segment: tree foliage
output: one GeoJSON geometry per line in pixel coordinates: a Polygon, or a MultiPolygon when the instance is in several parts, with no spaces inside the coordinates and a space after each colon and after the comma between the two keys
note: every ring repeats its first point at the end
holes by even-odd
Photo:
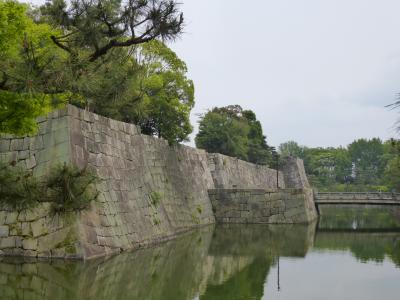
{"type": "Polygon", "coordinates": [[[363,139],[359,139],[355,141],[348,146],[349,155],[354,165],[354,169],[356,180],[360,183],[367,184],[371,184],[376,181],[382,176],[384,168],[382,164],[382,158],[384,151],[383,144],[381,140],[377,138],[374,138],[370,140],[363,139]]]}
{"type": "Polygon", "coordinates": [[[41,9],[41,13],[49,22],[62,30],[62,34],[51,36],[55,44],[73,56],[82,56],[82,48],[86,50],[84,54],[85,58],[92,62],[106,55],[116,48],[127,47],[144,43],[157,39],[167,40],[174,39],[183,31],[183,14],[179,12],[177,3],[172,0],[130,0],[126,1],[116,0],[73,0],[69,2],[62,0],[49,0],[41,9]]]}
{"type": "Polygon", "coordinates": [[[79,211],[88,208],[91,202],[97,200],[99,193],[94,186],[99,180],[94,171],[87,168],[80,169],[76,167],[64,164],[53,168],[47,180],[46,185],[49,199],[52,201],[52,210],[54,213],[79,211]]]}
{"type": "Polygon", "coordinates": [[[219,153],[235,157],[255,163],[262,164],[266,164],[271,162],[271,149],[267,144],[262,130],[261,123],[257,120],[254,112],[250,110],[244,110],[238,105],[232,105],[226,107],[214,108],[202,116],[199,125],[199,132],[195,138],[196,146],[209,152],[219,153]]]}
{"type": "Polygon", "coordinates": [[[371,139],[357,139],[346,147],[312,148],[299,145],[293,141],[281,144],[279,148],[281,155],[286,156],[290,155],[297,156],[304,160],[305,168],[310,180],[313,185],[321,190],[334,191],[361,191],[378,190],[387,191],[393,189],[400,190],[400,182],[397,176],[400,172],[398,168],[400,165],[398,145],[396,141],[389,141],[383,142],[377,138],[371,139]]]}
{"type": "Polygon", "coordinates": [[[28,133],[33,133],[36,128],[35,118],[49,111],[54,103],[61,102],[65,95],[57,95],[53,82],[56,71],[61,67],[62,55],[48,37],[55,32],[46,24],[36,24],[27,14],[28,6],[14,1],[6,1],[0,0],[0,132],[22,135],[28,133]]]}
{"type": "Polygon", "coordinates": [[[91,202],[97,199],[98,195],[95,185],[99,180],[96,174],[91,170],[87,168],[81,169],[66,164],[53,167],[49,175],[44,180],[39,181],[33,176],[32,172],[17,165],[17,167],[14,162],[11,164],[0,163],[0,208],[17,211],[34,208],[41,202],[52,202],[51,208],[53,213],[79,211],[88,208],[91,202]]]}
{"type": "Polygon", "coordinates": [[[172,144],[186,140],[192,129],[189,118],[190,112],[194,104],[194,91],[193,82],[186,77],[187,69],[185,63],[159,39],[166,40],[173,39],[179,36],[182,30],[183,18],[175,1],[159,0],[155,1],[135,0],[125,2],[113,0],[103,1],[93,1],[77,0],[68,3],[62,0],[49,1],[39,9],[33,10],[26,5],[10,0],[0,0],[0,59],[0,109],[0,132],[24,135],[28,133],[33,133],[36,127],[35,117],[46,113],[58,104],[67,102],[111,118],[136,123],[141,127],[143,133],[165,138],[172,144]]]}
{"type": "MultiPolygon", "coordinates": [[[[134,89],[129,95],[135,95],[121,100],[117,111],[113,112],[113,117],[128,122],[132,122],[140,126],[143,133],[165,138],[171,143],[180,142],[186,140],[188,135],[192,132],[192,127],[190,123],[190,112],[194,105],[194,87],[193,82],[186,77],[187,68],[184,62],[178,58],[176,54],[162,42],[156,41],[152,41],[142,45],[136,49],[136,62],[138,72],[133,76],[131,85],[134,89]]],[[[111,107],[118,107],[114,103],[111,107]]],[[[103,106],[98,104],[97,109],[103,106]]]]}
{"type": "Polygon", "coordinates": [[[279,153],[284,157],[290,156],[299,157],[304,157],[304,147],[299,146],[297,142],[293,141],[289,141],[279,145],[279,153]]]}
{"type": "Polygon", "coordinates": [[[30,172],[16,166],[0,163],[0,209],[20,210],[34,207],[39,202],[43,195],[43,190],[40,186],[39,182],[34,178],[30,172]]]}

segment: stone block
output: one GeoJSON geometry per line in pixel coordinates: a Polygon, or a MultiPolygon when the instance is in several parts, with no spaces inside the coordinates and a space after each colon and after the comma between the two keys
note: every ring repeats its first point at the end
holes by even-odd
{"type": "Polygon", "coordinates": [[[51,257],[54,258],[64,258],[66,255],[66,250],[63,246],[62,248],[52,249],[51,252],[51,257]]]}
{"type": "Polygon", "coordinates": [[[0,137],[0,152],[9,152],[10,150],[10,140],[8,139],[1,139],[0,137]]]}
{"type": "Polygon", "coordinates": [[[52,132],[53,140],[53,141],[55,145],[63,143],[69,142],[69,133],[68,129],[64,128],[63,129],[59,129],[55,131],[52,132]]]}
{"type": "Polygon", "coordinates": [[[26,167],[27,169],[31,169],[35,167],[36,165],[36,161],[35,156],[31,155],[33,156],[28,157],[25,161],[26,167]]]}
{"type": "Polygon", "coordinates": [[[15,248],[16,244],[16,237],[6,237],[4,238],[0,238],[0,249],[2,249],[15,248]]]}
{"type": "Polygon", "coordinates": [[[7,226],[0,226],[0,237],[8,237],[9,233],[9,227],[7,226]]]}
{"type": "Polygon", "coordinates": [[[53,249],[57,248],[61,245],[69,245],[75,241],[68,240],[68,233],[69,235],[71,229],[69,228],[65,228],[58,231],[45,235],[42,236],[38,238],[38,252],[47,252],[53,249]]]}
{"type": "Polygon", "coordinates": [[[39,123],[38,126],[39,129],[38,132],[41,136],[42,135],[46,134],[49,130],[50,128],[50,124],[48,124],[52,122],[49,121],[44,121],[46,122],[39,123]]]}
{"type": "Polygon", "coordinates": [[[16,151],[12,151],[14,152],[8,152],[0,153],[0,161],[2,162],[9,163],[17,161],[17,156],[18,152],[16,151]]]}
{"type": "Polygon", "coordinates": [[[46,162],[50,161],[51,157],[51,152],[49,147],[48,149],[44,149],[40,151],[36,154],[36,157],[38,164],[42,164],[46,162]]]}
{"type": "Polygon", "coordinates": [[[48,229],[46,228],[45,221],[44,219],[40,219],[38,220],[30,223],[31,226],[33,237],[37,237],[45,235],[48,233],[48,229]]]}
{"type": "Polygon", "coordinates": [[[6,216],[7,212],[5,211],[0,211],[0,225],[1,225],[5,224],[6,216]]]}
{"type": "Polygon", "coordinates": [[[11,140],[10,149],[10,151],[18,151],[23,150],[24,146],[24,139],[20,138],[22,139],[15,139],[11,140]]]}
{"type": "Polygon", "coordinates": [[[9,226],[10,232],[9,234],[12,236],[20,236],[22,231],[21,227],[21,223],[14,223],[16,224],[12,224],[9,226]]]}
{"type": "Polygon", "coordinates": [[[52,128],[51,126],[52,131],[57,131],[61,129],[67,129],[68,127],[68,116],[64,116],[64,117],[59,118],[51,121],[53,121],[52,128]]]}
{"type": "Polygon", "coordinates": [[[17,222],[18,214],[18,212],[7,212],[6,217],[4,224],[8,225],[9,224],[13,224],[17,222]]]}
{"type": "Polygon", "coordinates": [[[29,151],[25,150],[23,151],[19,151],[18,154],[18,159],[21,160],[27,159],[29,155],[29,151]]]}
{"type": "Polygon", "coordinates": [[[23,239],[22,242],[22,248],[26,250],[37,250],[38,248],[38,240],[36,239],[23,239]]]}
{"type": "Polygon", "coordinates": [[[40,150],[44,148],[44,145],[43,136],[39,135],[40,136],[36,136],[33,141],[33,145],[31,142],[30,148],[31,146],[30,150],[40,150]]]}
{"type": "Polygon", "coordinates": [[[45,251],[37,252],[37,255],[35,255],[39,258],[51,258],[51,251],[47,250],[49,251],[45,251]]]}
{"type": "Polygon", "coordinates": [[[31,236],[33,234],[31,230],[30,223],[28,222],[22,222],[21,225],[22,236],[31,236]]]}

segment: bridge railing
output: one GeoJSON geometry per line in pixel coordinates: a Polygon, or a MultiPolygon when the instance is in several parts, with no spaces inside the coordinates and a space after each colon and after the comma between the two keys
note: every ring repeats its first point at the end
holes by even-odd
{"type": "Polygon", "coordinates": [[[320,192],[316,192],[314,197],[318,200],[389,200],[400,201],[400,193],[392,193],[370,192],[320,192]]]}

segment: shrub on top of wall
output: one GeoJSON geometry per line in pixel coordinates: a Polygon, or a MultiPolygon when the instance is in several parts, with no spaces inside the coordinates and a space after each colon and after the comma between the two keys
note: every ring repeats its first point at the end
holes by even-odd
{"type": "Polygon", "coordinates": [[[17,166],[14,166],[15,163],[10,164],[0,163],[0,209],[17,210],[32,208],[41,200],[43,193],[43,189],[37,180],[33,177],[32,173],[17,166]]]}
{"type": "Polygon", "coordinates": [[[64,165],[60,165],[54,168],[51,172],[47,182],[48,194],[49,197],[53,203],[52,207],[53,213],[62,212],[70,212],[79,211],[89,207],[91,202],[97,199],[99,192],[95,189],[94,184],[100,180],[93,171],[87,168],[81,169],[65,164],[64,165]]]}

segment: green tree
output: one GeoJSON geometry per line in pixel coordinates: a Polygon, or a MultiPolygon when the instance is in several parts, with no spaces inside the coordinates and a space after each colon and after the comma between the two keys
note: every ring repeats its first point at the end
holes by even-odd
{"type": "Polygon", "coordinates": [[[17,2],[1,0],[0,44],[1,65],[0,82],[0,110],[1,132],[24,134],[33,132],[36,126],[35,117],[48,112],[55,104],[68,102],[108,117],[124,121],[137,123],[142,129],[143,133],[162,137],[173,143],[185,140],[192,130],[188,116],[194,104],[194,89],[192,81],[186,78],[187,68],[171,49],[157,39],[172,39],[178,36],[182,30],[183,18],[174,1],[148,1],[134,0],[124,5],[119,1],[73,1],[67,5],[65,1],[56,0],[48,2],[38,10],[32,10],[27,6],[17,2]]]}
{"type": "Polygon", "coordinates": [[[46,21],[61,29],[62,33],[51,37],[54,43],[74,57],[83,61],[93,62],[101,58],[106,60],[108,55],[112,55],[113,49],[128,47],[145,43],[157,39],[165,41],[177,38],[183,29],[183,14],[179,12],[177,1],[171,0],[132,0],[128,1],[112,0],[73,0],[69,2],[62,0],[49,0],[41,9],[41,13],[46,21]]]}
{"type": "Polygon", "coordinates": [[[400,191],[400,141],[392,139],[392,140],[388,141],[384,143],[385,153],[384,159],[386,163],[385,166],[384,176],[385,184],[391,189],[395,190],[400,191]]]}
{"type": "Polygon", "coordinates": [[[250,110],[245,110],[242,112],[243,118],[247,120],[249,126],[248,141],[248,161],[258,164],[262,164],[264,165],[272,162],[272,157],[271,150],[266,141],[266,137],[263,133],[261,122],[257,120],[254,112],[250,110]]]}
{"type": "Polygon", "coordinates": [[[240,158],[254,163],[263,164],[270,163],[272,159],[271,150],[267,144],[262,129],[261,124],[256,118],[255,113],[250,110],[244,110],[238,105],[232,105],[227,107],[215,108],[203,115],[199,123],[199,132],[196,137],[196,146],[209,152],[214,152],[240,158]]]}
{"type": "Polygon", "coordinates": [[[194,87],[193,82],[186,77],[187,68],[184,62],[169,48],[163,43],[155,40],[142,45],[139,50],[140,58],[138,61],[145,72],[141,84],[140,92],[142,96],[142,101],[136,105],[131,106],[134,108],[129,114],[125,109],[125,120],[130,121],[140,126],[143,133],[165,138],[171,143],[180,142],[186,140],[188,135],[192,132],[192,127],[190,123],[190,112],[194,105],[194,87]]]}
{"type": "Polygon", "coordinates": [[[248,140],[249,127],[247,123],[231,117],[227,114],[218,112],[218,110],[214,109],[203,115],[199,125],[199,131],[195,139],[196,146],[211,153],[219,153],[230,156],[236,157],[242,159],[247,160],[248,140]]]}
{"type": "Polygon", "coordinates": [[[284,157],[291,156],[298,157],[302,159],[304,159],[305,155],[304,153],[305,151],[304,147],[298,145],[298,143],[294,141],[290,141],[280,144],[278,150],[279,150],[279,154],[284,157]]]}
{"type": "Polygon", "coordinates": [[[382,141],[378,138],[374,138],[370,140],[364,139],[359,139],[355,141],[348,146],[348,151],[354,167],[356,182],[363,184],[378,184],[380,179],[383,177],[384,167],[381,160],[384,153],[384,149],[382,141]]]}
{"type": "Polygon", "coordinates": [[[394,145],[397,143],[393,141],[386,141],[384,144],[379,138],[374,138],[369,140],[363,139],[356,140],[345,148],[340,146],[336,148],[332,147],[327,148],[317,147],[315,148],[300,146],[295,142],[289,142],[281,144],[279,152],[283,155],[292,155],[297,156],[303,159],[306,172],[312,185],[320,190],[331,191],[347,191],[351,192],[377,190],[384,191],[397,186],[396,180],[399,173],[396,168],[397,164],[396,159],[400,153],[394,145]]]}
{"type": "Polygon", "coordinates": [[[60,68],[63,56],[48,37],[56,32],[48,25],[34,23],[32,19],[27,16],[28,7],[15,1],[8,0],[6,1],[0,0],[0,126],[0,132],[21,135],[32,133],[36,130],[35,118],[49,111],[53,104],[63,101],[66,95],[54,90],[50,79],[60,68]]]}

